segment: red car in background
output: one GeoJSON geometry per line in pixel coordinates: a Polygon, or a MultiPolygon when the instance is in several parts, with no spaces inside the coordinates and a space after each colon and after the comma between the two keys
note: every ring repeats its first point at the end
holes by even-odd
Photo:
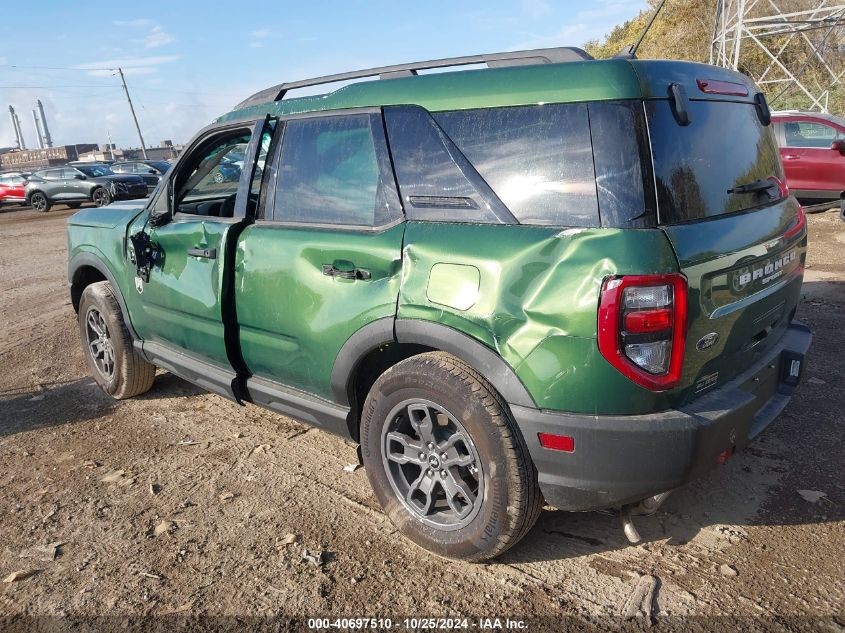
{"type": "Polygon", "coordinates": [[[27,174],[19,172],[0,174],[0,206],[13,205],[25,205],[25,195],[24,190],[27,180],[27,174]]]}
{"type": "Polygon", "coordinates": [[[807,211],[821,211],[831,208],[837,201],[845,214],[845,119],[828,114],[808,112],[788,111],[771,113],[789,190],[805,205],[807,211]]]}

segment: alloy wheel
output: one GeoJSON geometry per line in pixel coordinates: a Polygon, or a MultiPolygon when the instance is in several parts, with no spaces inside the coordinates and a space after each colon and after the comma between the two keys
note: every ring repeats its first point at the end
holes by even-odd
{"type": "Polygon", "coordinates": [[[477,450],[468,432],[458,419],[439,405],[426,400],[414,399],[398,404],[390,414],[382,434],[382,461],[392,488],[402,503],[421,522],[441,530],[453,530],[462,528],[471,522],[479,511],[484,496],[484,476],[477,450]]]}
{"type": "Polygon", "coordinates": [[[43,194],[37,193],[31,197],[30,204],[38,211],[44,211],[47,206],[47,199],[43,194]]]}
{"type": "Polygon", "coordinates": [[[106,378],[110,380],[114,376],[115,362],[115,353],[108,328],[102,315],[96,308],[90,308],[86,316],[86,330],[89,353],[98,371],[106,378]]]}
{"type": "Polygon", "coordinates": [[[99,189],[94,192],[93,197],[93,202],[99,207],[106,206],[110,202],[108,193],[103,189],[99,189]]]}

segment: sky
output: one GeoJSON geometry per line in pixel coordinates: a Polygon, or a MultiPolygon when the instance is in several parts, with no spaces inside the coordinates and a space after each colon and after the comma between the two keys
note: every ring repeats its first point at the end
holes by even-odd
{"type": "Polygon", "coordinates": [[[0,147],[14,146],[15,140],[7,105],[16,108],[28,149],[37,146],[32,114],[36,99],[41,99],[54,145],[114,142],[119,147],[137,147],[139,142],[115,67],[123,68],[147,147],[168,139],[179,144],[252,93],[280,82],[376,66],[462,55],[568,45],[582,46],[586,40],[600,37],[647,6],[645,0],[515,0],[403,2],[399,0],[296,2],[157,0],[123,2],[40,0],[37,4],[17,2],[7,7],[0,28],[0,147]]]}

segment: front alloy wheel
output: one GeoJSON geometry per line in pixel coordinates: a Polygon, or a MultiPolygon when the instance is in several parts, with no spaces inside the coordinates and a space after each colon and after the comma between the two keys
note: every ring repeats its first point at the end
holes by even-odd
{"type": "Polygon", "coordinates": [[[155,367],[142,358],[134,348],[131,336],[124,322],[120,306],[109,282],[104,281],[91,284],[85,288],[80,299],[78,311],[78,324],[81,341],[93,378],[104,391],[116,399],[123,399],[144,393],[152,386],[155,374],[155,367]]]}
{"type": "Polygon", "coordinates": [[[111,197],[109,193],[106,189],[102,188],[98,188],[93,192],[92,197],[93,202],[95,203],[97,207],[101,207],[106,206],[111,203],[111,197]]]}
{"type": "Polygon", "coordinates": [[[396,406],[389,416],[390,421],[383,429],[383,463],[393,490],[406,506],[421,522],[443,530],[459,529],[471,522],[478,510],[483,493],[484,481],[477,450],[464,426],[450,413],[433,402],[415,399],[403,402],[396,406]]]}
{"type": "Polygon", "coordinates": [[[36,210],[40,212],[44,212],[48,210],[49,206],[49,203],[46,195],[40,192],[37,192],[31,195],[30,201],[30,205],[36,210]]]}
{"type": "Polygon", "coordinates": [[[86,317],[86,329],[89,354],[96,368],[106,380],[111,380],[114,374],[115,353],[107,325],[102,315],[97,309],[92,307],[88,311],[86,317]]]}

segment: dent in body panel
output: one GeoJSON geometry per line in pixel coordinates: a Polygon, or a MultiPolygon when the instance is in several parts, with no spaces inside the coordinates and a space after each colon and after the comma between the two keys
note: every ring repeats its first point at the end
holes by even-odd
{"type": "Polygon", "coordinates": [[[331,376],[333,364],[342,346],[360,328],[381,318],[395,316],[401,266],[400,254],[404,225],[400,223],[382,231],[356,231],[312,228],[258,222],[246,228],[238,239],[234,281],[241,352],[248,368],[254,374],[328,399],[332,399],[331,376]],[[355,267],[370,272],[367,279],[349,279],[325,274],[323,268],[342,261],[352,263],[355,267]]]}
{"type": "MultiPolygon", "coordinates": [[[[656,395],[631,383],[600,357],[595,343],[598,299],[603,278],[616,274],[653,274],[677,271],[677,262],[664,234],[657,230],[586,229],[568,232],[555,228],[502,225],[469,225],[410,222],[406,231],[402,283],[397,317],[433,320],[469,334],[498,352],[516,372],[540,407],[554,409],[595,412],[597,408],[621,408],[630,398],[639,399],[642,408],[652,407],[656,395]],[[445,263],[458,267],[472,267],[480,271],[479,296],[473,305],[464,310],[432,301],[427,289],[433,269],[445,263]],[[616,396],[599,398],[593,385],[596,380],[617,390],[616,396]]],[[[452,290],[457,293],[460,279],[452,290]]]]}

